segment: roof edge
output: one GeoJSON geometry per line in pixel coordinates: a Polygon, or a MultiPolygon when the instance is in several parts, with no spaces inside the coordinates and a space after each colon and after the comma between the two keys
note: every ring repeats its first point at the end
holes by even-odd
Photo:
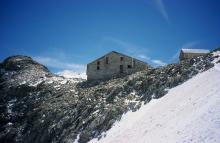
{"type": "Polygon", "coordinates": [[[116,51],[111,51],[98,58],[88,63],[87,65],[92,63],[99,59],[103,58],[104,57],[109,54],[113,53],[124,56],[129,57],[144,63],[149,66],[151,66],[149,64],[145,62],[135,58],[134,57],[123,54],[116,51]]]}

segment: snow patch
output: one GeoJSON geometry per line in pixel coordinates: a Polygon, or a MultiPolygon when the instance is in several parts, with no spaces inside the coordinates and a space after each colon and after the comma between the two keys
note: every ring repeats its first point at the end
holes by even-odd
{"type": "Polygon", "coordinates": [[[219,56],[213,60],[212,63],[216,63],[216,62],[220,61],[220,51],[215,51],[217,52],[213,52],[213,57],[219,56]]]}
{"type": "Polygon", "coordinates": [[[38,85],[44,81],[42,80],[38,80],[40,81],[36,81],[35,83],[30,84],[30,86],[37,87],[37,85],[38,85]]]}
{"type": "Polygon", "coordinates": [[[7,105],[7,113],[11,115],[13,112],[12,111],[14,104],[17,100],[18,99],[13,99],[9,101],[7,105]]]}
{"type": "Polygon", "coordinates": [[[58,72],[57,74],[66,78],[74,78],[87,79],[86,73],[77,73],[73,71],[69,70],[65,70],[61,72],[58,72]]]}
{"type": "Polygon", "coordinates": [[[24,81],[19,84],[19,85],[23,85],[27,83],[28,82],[24,81]]]}
{"type": "Polygon", "coordinates": [[[78,142],[80,138],[80,134],[78,134],[77,137],[73,143],[78,143],[78,142]]]}

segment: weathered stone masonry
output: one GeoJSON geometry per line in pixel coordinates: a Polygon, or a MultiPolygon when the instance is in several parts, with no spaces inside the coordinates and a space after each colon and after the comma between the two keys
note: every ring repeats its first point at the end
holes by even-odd
{"type": "Polygon", "coordinates": [[[113,51],[99,58],[92,62],[87,65],[87,78],[88,80],[105,79],[120,75],[130,74],[135,72],[150,68],[150,66],[145,63],[141,61],[126,55],[113,51]]]}

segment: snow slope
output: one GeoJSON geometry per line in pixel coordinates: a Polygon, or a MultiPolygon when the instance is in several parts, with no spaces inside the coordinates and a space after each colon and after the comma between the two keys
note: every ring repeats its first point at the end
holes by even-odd
{"type": "Polygon", "coordinates": [[[169,90],[168,94],[161,98],[156,100],[152,100],[151,102],[147,104],[142,106],[139,111],[133,112],[129,112],[122,116],[121,121],[115,123],[113,127],[108,131],[105,134],[99,141],[96,139],[91,140],[90,143],[192,143],[220,143],[220,63],[213,68],[205,72],[199,74],[194,77],[181,85],[169,90]]]}

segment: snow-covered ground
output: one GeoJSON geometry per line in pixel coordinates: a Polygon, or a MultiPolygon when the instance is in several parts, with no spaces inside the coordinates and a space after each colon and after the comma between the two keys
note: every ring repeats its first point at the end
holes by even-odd
{"type": "Polygon", "coordinates": [[[99,141],[96,139],[91,140],[90,143],[220,143],[220,63],[213,68],[205,72],[199,74],[194,77],[181,85],[169,90],[169,92],[163,97],[157,100],[153,100],[149,103],[141,107],[139,111],[133,112],[129,112],[122,116],[122,118],[118,123],[117,121],[110,130],[106,132],[106,136],[101,138],[99,141]]]}
{"type": "Polygon", "coordinates": [[[66,78],[76,78],[87,79],[87,77],[86,73],[78,73],[73,71],[67,70],[63,70],[65,71],[59,72],[57,74],[66,78]]]}

